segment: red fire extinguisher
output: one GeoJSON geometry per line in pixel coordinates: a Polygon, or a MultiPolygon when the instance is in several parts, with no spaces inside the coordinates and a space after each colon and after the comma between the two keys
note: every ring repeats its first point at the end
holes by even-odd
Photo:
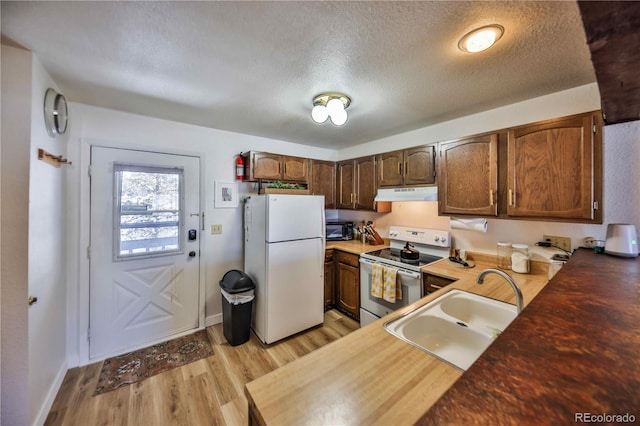
{"type": "Polygon", "coordinates": [[[236,160],[236,179],[242,181],[244,178],[244,160],[241,152],[238,156],[236,160]]]}

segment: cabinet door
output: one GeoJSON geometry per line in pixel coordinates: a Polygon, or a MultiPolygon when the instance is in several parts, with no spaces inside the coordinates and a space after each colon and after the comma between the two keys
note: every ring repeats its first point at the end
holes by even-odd
{"type": "Polygon", "coordinates": [[[283,156],[264,152],[252,152],[250,158],[250,180],[264,179],[269,180],[281,180],[283,175],[282,172],[282,166],[283,156]]]}
{"type": "Polygon", "coordinates": [[[336,166],[335,162],[329,161],[312,160],[312,167],[310,187],[312,195],[324,195],[325,199],[325,209],[336,209],[336,166]]]}
{"type": "Polygon", "coordinates": [[[377,193],[375,169],[375,156],[364,157],[355,160],[356,174],[355,208],[358,210],[375,210],[374,200],[377,193]]]}
{"type": "Polygon", "coordinates": [[[359,268],[339,262],[337,265],[337,306],[353,316],[354,318],[359,319],[360,298],[359,291],[359,268]]]}
{"type": "Polygon", "coordinates": [[[438,195],[439,203],[439,214],[454,214],[497,215],[497,206],[498,134],[491,134],[457,141],[440,144],[439,151],[438,195]]]}
{"type": "Polygon", "coordinates": [[[403,175],[402,171],[403,165],[403,151],[395,151],[393,152],[378,154],[376,157],[377,170],[378,178],[377,183],[379,187],[396,187],[401,186],[403,182],[402,177],[403,175]]]}
{"type": "Polygon", "coordinates": [[[597,118],[595,114],[590,114],[531,126],[523,126],[508,131],[507,212],[508,216],[539,217],[573,219],[594,219],[593,197],[594,189],[594,125],[597,118]]]}
{"type": "Polygon", "coordinates": [[[325,259],[324,268],[324,304],[325,310],[329,309],[335,304],[334,297],[334,263],[332,257],[329,261],[325,259]]]}
{"type": "Polygon", "coordinates": [[[336,204],[338,209],[354,209],[354,164],[353,160],[342,161],[337,163],[337,169],[336,188],[337,200],[336,204]]]}
{"type": "Polygon", "coordinates": [[[309,160],[305,158],[298,157],[284,156],[283,161],[284,166],[283,175],[283,180],[288,181],[304,182],[304,183],[308,182],[309,178],[309,160]]]}
{"type": "Polygon", "coordinates": [[[410,185],[431,185],[435,183],[435,146],[423,146],[410,149],[404,150],[404,162],[402,167],[403,175],[403,183],[405,186],[410,185]]]}

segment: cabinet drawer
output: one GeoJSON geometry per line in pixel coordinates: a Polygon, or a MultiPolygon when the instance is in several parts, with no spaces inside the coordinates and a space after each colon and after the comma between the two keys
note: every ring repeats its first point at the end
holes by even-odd
{"type": "Polygon", "coordinates": [[[333,261],[334,255],[334,250],[332,249],[330,249],[325,251],[325,262],[329,262],[333,261]]]}
{"type": "Polygon", "coordinates": [[[424,296],[439,290],[444,287],[448,286],[450,284],[456,280],[425,273],[423,275],[423,290],[424,296]]]}
{"type": "Polygon", "coordinates": [[[335,258],[338,262],[346,264],[355,267],[359,267],[359,256],[354,254],[349,253],[340,251],[336,251],[335,254],[335,258]]]}

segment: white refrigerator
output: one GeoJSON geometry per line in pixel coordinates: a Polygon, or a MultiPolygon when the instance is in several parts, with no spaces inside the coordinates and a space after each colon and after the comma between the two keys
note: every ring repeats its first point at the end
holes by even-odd
{"type": "Polygon", "coordinates": [[[324,196],[267,194],[263,195],[252,195],[246,201],[244,208],[244,270],[254,281],[256,288],[252,326],[255,333],[264,343],[269,344],[322,323],[324,318],[324,264],[325,234],[324,196]]]}

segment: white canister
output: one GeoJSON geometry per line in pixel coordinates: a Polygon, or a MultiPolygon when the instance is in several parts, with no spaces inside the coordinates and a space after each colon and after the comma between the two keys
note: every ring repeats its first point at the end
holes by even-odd
{"type": "Polygon", "coordinates": [[[530,256],[529,252],[528,245],[524,244],[513,244],[512,247],[511,264],[511,268],[514,272],[521,273],[530,273],[530,256]]]}

